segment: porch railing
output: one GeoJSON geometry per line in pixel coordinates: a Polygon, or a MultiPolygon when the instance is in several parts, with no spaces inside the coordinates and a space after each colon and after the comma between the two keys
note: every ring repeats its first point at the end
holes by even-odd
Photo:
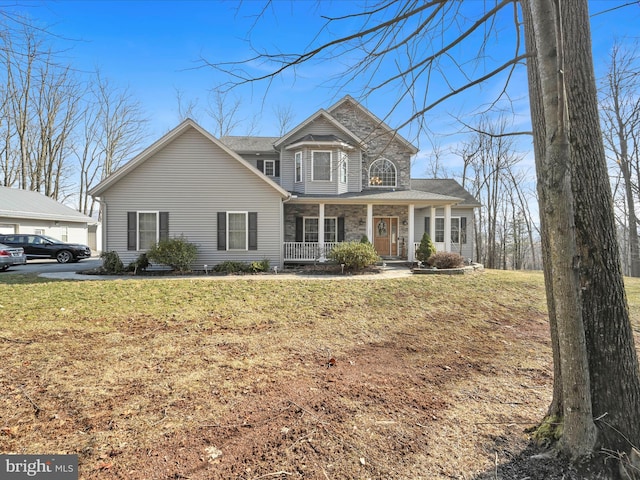
{"type": "Polygon", "coordinates": [[[327,256],[338,243],[339,242],[325,242],[323,252],[321,252],[319,244],[316,242],[284,242],[284,261],[316,261],[327,256]]]}

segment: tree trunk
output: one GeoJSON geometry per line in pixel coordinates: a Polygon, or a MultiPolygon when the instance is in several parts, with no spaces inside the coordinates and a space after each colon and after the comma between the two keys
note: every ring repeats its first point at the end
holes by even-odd
{"type": "Polygon", "coordinates": [[[591,453],[595,444],[596,432],[592,417],[587,354],[582,315],[574,221],[574,203],[571,185],[571,153],[567,129],[565,89],[563,74],[563,36],[560,24],[558,5],[551,0],[531,0],[522,10],[532,9],[526,16],[531,23],[528,27],[528,52],[533,53],[534,40],[536,62],[529,62],[530,81],[536,82],[536,98],[532,98],[532,112],[537,122],[534,126],[537,142],[536,163],[543,221],[544,247],[545,272],[547,291],[553,299],[555,336],[553,340],[554,359],[559,360],[560,378],[554,385],[554,396],[561,394],[561,402],[555,401],[555,406],[562,405],[563,434],[561,441],[561,448],[574,459],[591,453]]]}
{"type": "Polygon", "coordinates": [[[593,411],[601,437],[599,443],[601,447],[617,451],[629,452],[631,445],[640,446],[640,375],[625,293],[616,238],[613,206],[599,119],[596,85],[591,50],[588,5],[584,0],[563,0],[563,6],[569,14],[562,16],[564,30],[567,38],[565,67],[568,105],[572,128],[570,133],[572,176],[572,187],[576,201],[575,217],[577,241],[581,262],[580,274],[583,305],[583,314],[588,354],[593,411]]]}

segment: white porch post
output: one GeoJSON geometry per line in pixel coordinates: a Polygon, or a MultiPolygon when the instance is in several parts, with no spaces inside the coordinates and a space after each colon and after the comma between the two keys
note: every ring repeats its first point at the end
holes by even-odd
{"type": "Polygon", "coordinates": [[[445,243],[445,251],[450,253],[451,249],[451,205],[445,205],[444,209],[445,211],[445,233],[444,231],[445,239],[444,237],[445,243]]]}
{"type": "Polygon", "coordinates": [[[318,244],[320,259],[320,261],[325,261],[326,259],[325,255],[324,226],[325,205],[322,203],[319,204],[318,233],[318,244]]]}
{"type": "Polygon", "coordinates": [[[367,204],[367,210],[366,227],[367,237],[369,241],[369,242],[373,243],[373,205],[371,204],[367,204]]]}
{"type": "Polygon", "coordinates": [[[408,206],[408,237],[406,242],[407,246],[408,257],[407,260],[412,263],[415,259],[415,253],[414,249],[415,241],[415,236],[414,229],[415,231],[414,218],[414,213],[415,207],[413,203],[408,206]]]}
{"type": "Polygon", "coordinates": [[[433,205],[430,208],[430,219],[429,224],[430,222],[429,228],[431,241],[432,240],[435,245],[436,240],[435,234],[436,214],[436,209],[433,205]]]}

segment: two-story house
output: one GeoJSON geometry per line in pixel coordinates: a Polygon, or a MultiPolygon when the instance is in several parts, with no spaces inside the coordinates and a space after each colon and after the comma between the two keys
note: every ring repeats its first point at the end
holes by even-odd
{"type": "Polygon", "coordinates": [[[281,266],[288,262],[322,261],[337,242],[369,239],[383,258],[414,260],[415,250],[424,232],[430,233],[438,250],[455,251],[467,258],[473,258],[473,211],[480,204],[453,179],[410,179],[411,161],[418,149],[348,95],[327,110],[321,109],[282,137],[233,137],[215,138],[191,120],[187,120],[163,137],[93,189],[90,193],[100,199],[103,211],[105,249],[118,251],[123,261],[133,260],[152,243],[166,236],[184,236],[199,247],[198,268],[228,260],[247,261],[269,259],[272,265],[281,266]]]}

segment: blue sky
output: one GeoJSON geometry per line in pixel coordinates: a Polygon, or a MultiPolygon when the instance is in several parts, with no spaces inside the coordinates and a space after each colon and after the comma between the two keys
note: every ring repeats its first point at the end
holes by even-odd
{"type": "MultiPolygon", "coordinates": [[[[202,57],[212,62],[242,60],[252,56],[246,37],[250,30],[254,47],[271,51],[299,51],[312,40],[314,35],[324,23],[319,14],[328,11],[334,16],[351,9],[353,3],[344,1],[325,2],[319,8],[315,1],[276,0],[260,22],[253,17],[266,2],[259,0],[245,0],[238,9],[238,2],[225,1],[20,1],[8,8],[25,13],[57,35],[57,43],[65,48],[64,58],[78,70],[88,72],[98,69],[112,84],[129,88],[131,95],[140,101],[149,120],[149,143],[179,123],[176,89],[186,101],[197,102],[196,119],[206,128],[213,128],[205,112],[207,95],[210,89],[226,80],[211,68],[197,68],[202,57]]],[[[350,89],[329,89],[326,80],[343,66],[337,61],[306,66],[299,70],[294,82],[291,74],[274,81],[263,104],[263,85],[239,90],[231,94],[241,99],[242,107],[238,117],[244,121],[234,133],[245,134],[252,119],[258,118],[258,127],[253,133],[259,135],[277,135],[271,116],[275,106],[292,106],[297,124],[320,108],[328,107],[348,92],[357,98],[359,85],[353,84],[350,89]]],[[[424,159],[429,156],[431,139],[445,150],[461,138],[453,134],[459,128],[452,116],[457,112],[465,112],[489,101],[501,88],[500,83],[492,83],[468,96],[449,102],[428,116],[435,137],[417,139],[422,150],[413,172],[413,176],[425,176],[424,159]]],[[[603,73],[609,50],[615,38],[637,36],[640,23],[640,5],[636,4],[592,17],[594,55],[597,73],[603,73]]],[[[516,101],[515,129],[528,124],[525,71],[522,67],[514,78],[512,96],[516,101]]],[[[367,99],[366,106],[379,117],[385,117],[393,99],[392,92],[382,91],[367,99]]],[[[630,2],[626,0],[590,1],[591,14],[630,2]]],[[[408,111],[401,109],[387,120],[391,126],[401,122],[408,111]]],[[[529,150],[530,141],[522,140],[522,151],[529,150]]],[[[479,7],[485,4],[479,0],[464,0],[479,7]]],[[[336,26],[334,34],[347,33],[336,26]]],[[[504,25],[505,37],[508,41],[508,27],[504,25]]],[[[496,36],[496,45],[500,45],[500,38],[496,36]]]]}

